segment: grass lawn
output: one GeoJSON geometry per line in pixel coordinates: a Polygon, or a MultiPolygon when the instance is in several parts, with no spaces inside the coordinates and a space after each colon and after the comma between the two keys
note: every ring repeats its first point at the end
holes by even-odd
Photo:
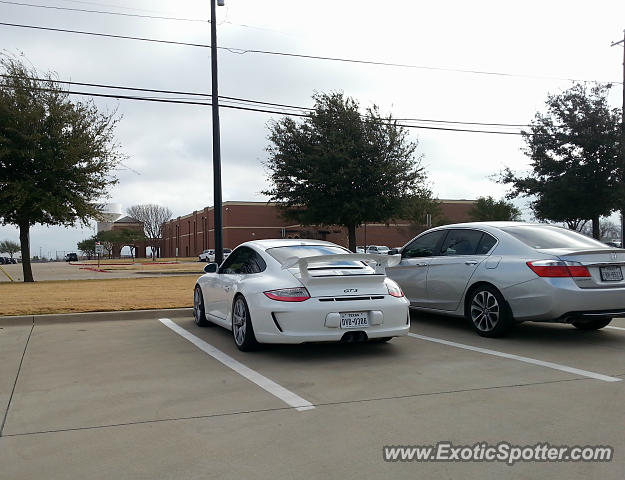
{"type": "Polygon", "coordinates": [[[70,313],[100,311],[131,310],[192,307],[193,290],[198,274],[143,278],[96,280],[77,280],[49,281],[30,283],[0,283],[0,316],[57,313],[70,313]]]}

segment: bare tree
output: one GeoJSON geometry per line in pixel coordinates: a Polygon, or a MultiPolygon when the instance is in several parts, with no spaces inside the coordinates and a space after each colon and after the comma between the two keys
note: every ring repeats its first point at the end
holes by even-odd
{"type": "Polygon", "coordinates": [[[143,222],[147,243],[151,248],[153,259],[156,255],[160,257],[160,251],[162,240],[162,225],[171,218],[172,213],[169,208],[160,206],[155,204],[143,204],[141,205],[134,205],[127,209],[127,213],[130,217],[143,222]]]}
{"type": "MultiPolygon", "coordinates": [[[[608,218],[601,218],[599,223],[600,229],[600,239],[605,240],[620,239],[620,226],[617,225],[608,218]]],[[[592,236],[592,227],[584,221],[584,224],[577,230],[582,233],[588,236],[592,236]]]]}

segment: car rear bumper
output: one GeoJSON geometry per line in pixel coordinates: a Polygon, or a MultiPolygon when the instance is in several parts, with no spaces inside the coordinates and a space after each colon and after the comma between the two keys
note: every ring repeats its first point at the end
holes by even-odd
{"type": "Polygon", "coordinates": [[[271,300],[261,294],[248,299],[256,339],[262,343],[277,343],[296,344],[310,342],[339,342],[347,332],[365,332],[369,339],[407,335],[410,325],[407,299],[386,295],[381,300],[360,300],[345,302],[320,302],[316,297],[302,302],[280,302],[271,300]],[[331,315],[342,312],[369,312],[369,327],[341,328],[331,315]]]}
{"type": "Polygon", "coordinates": [[[536,279],[501,290],[511,308],[515,320],[520,321],[530,320],[535,321],[552,321],[567,322],[574,318],[582,316],[616,316],[625,314],[625,288],[614,288],[580,289],[571,278],[536,278],[536,279]]]}

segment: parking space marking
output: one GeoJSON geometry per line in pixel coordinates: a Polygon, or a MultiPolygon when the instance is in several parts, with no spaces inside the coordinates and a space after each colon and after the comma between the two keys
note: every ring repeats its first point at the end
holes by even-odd
{"type": "Polygon", "coordinates": [[[442,344],[454,347],[477,352],[500,357],[519,361],[545,367],[591,378],[607,382],[615,382],[622,381],[622,379],[601,374],[551,362],[539,360],[531,358],[474,346],[416,334],[408,332],[408,336],[423,340],[442,344]]]}
{"type": "Polygon", "coordinates": [[[259,373],[255,371],[213,346],[179,326],[171,320],[166,318],[162,318],[158,320],[164,325],[192,343],[197,347],[223,364],[257,385],[295,409],[299,411],[304,411],[316,408],[311,403],[259,373]]]}
{"type": "Polygon", "coordinates": [[[625,330],[625,328],[621,327],[609,326],[608,326],[604,327],[604,328],[620,330],[625,330]]]}

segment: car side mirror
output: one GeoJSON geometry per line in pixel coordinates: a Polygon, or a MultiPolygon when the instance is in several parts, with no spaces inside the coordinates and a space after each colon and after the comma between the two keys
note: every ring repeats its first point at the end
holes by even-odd
{"type": "Polygon", "coordinates": [[[394,255],[399,254],[399,250],[397,249],[391,249],[387,252],[389,256],[390,255],[394,255]]]}
{"type": "Polygon", "coordinates": [[[218,264],[216,263],[208,263],[203,269],[205,273],[216,273],[218,269],[218,264]]]}

